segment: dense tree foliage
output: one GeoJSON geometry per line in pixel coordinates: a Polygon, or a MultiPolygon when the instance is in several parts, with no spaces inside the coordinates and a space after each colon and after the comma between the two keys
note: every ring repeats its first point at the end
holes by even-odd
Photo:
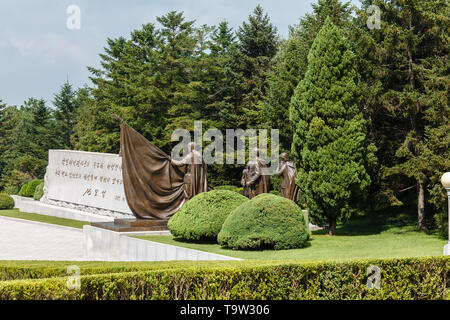
{"type": "Polygon", "coordinates": [[[306,72],[308,61],[307,57],[310,49],[318,32],[321,28],[328,16],[337,25],[349,24],[350,12],[349,3],[342,4],[337,0],[319,0],[317,4],[312,4],[313,12],[300,19],[299,24],[290,28],[290,35],[288,39],[283,42],[274,60],[274,66],[267,76],[267,97],[264,104],[264,112],[265,120],[269,127],[280,130],[280,148],[285,151],[290,151],[292,142],[292,130],[290,122],[285,120],[289,118],[289,104],[294,91],[298,84],[303,78],[306,72]]]}
{"type": "Polygon", "coordinates": [[[371,149],[367,144],[366,131],[366,124],[359,106],[360,93],[359,86],[359,76],[356,70],[356,58],[339,29],[328,18],[316,38],[309,53],[307,73],[295,91],[290,104],[290,118],[293,129],[292,155],[299,164],[297,182],[301,191],[300,196],[301,200],[311,211],[311,216],[314,221],[329,224],[331,235],[335,234],[337,219],[348,219],[358,208],[358,203],[371,183],[366,169],[373,157],[371,149]]]}
{"type": "MultiPolygon", "coordinates": [[[[359,214],[370,214],[373,221],[393,212],[407,212],[416,215],[419,229],[426,228],[432,217],[445,212],[445,194],[439,183],[440,174],[450,169],[449,45],[450,11],[447,0],[362,0],[358,8],[348,1],[318,0],[312,6],[312,11],[299,19],[290,29],[288,39],[281,39],[269,17],[259,5],[235,31],[225,20],[214,26],[200,25],[186,19],[182,12],[172,11],[131,32],[129,36],[106,40],[104,52],[100,53],[100,67],[89,67],[91,85],[75,90],[68,82],[56,89],[53,105],[40,99],[31,98],[19,106],[12,106],[0,100],[0,188],[14,193],[23,183],[43,176],[47,162],[47,150],[61,148],[114,153],[119,151],[119,126],[111,114],[116,113],[157,146],[169,153],[176,142],[171,141],[171,133],[178,128],[193,130],[194,120],[202,120],[203,131],[215,127],[225,133],[226,129],[271,128],[280,130],[281,151],[293,151],[299,173],[298,182],[303,195],[302,201],[310,206],[312,216],[320,223],[344,220],[357,210],[359,214]],[[380,28],[368,28],[367,22],[372,13],[368,9],[373,3],[381,9],[380,28]],[[319,188],[324,179],[310,180],[318,171],[322,177],[334,176],[335,190],[319,188]],[[316,39],[328,19],[333,26],[327,32],[337,43],[316,39]],[[342,63],[334,66],[342,72],[336,76],[329,67],[339,59],[342,63]],[[334,157],[333,141],[341,143],[338,154],[334,157]],[[293,113],[291,122],[288,117],[291,98],[293,113]],[[326,210],[333,221],[323,219],[326,210]],[[310,50],[315,42],[320,49],[310,50]],[[327,196],[330,207],[323,206],[327,196]]],[[[211,165],[208,169],[210,185],[239,185],[242,165],[211,165]]]]}

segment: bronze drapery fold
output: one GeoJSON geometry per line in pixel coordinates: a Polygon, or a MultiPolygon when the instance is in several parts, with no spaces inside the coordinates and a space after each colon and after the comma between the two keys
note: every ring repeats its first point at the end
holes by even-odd
{"type": "Polygon", "coordinates": [[[150,219],[167,220],[180,209],[186,200],[183,181],[184,173],[176,166],[172,164],[169,156],[124,122],[121,122],[121,148],[123,180],[126,198],[128,204],[135,217],[139,219],[150,219]]]}

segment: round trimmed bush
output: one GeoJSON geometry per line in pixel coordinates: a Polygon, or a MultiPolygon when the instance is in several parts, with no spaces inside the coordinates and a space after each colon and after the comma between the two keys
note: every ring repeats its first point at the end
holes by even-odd
{"type": "Polygon", "coordinates": [[[28,197],[33,197],[37,186],[43,182],[43,180],[41,179],[37,180],[36,178],[36,180],[32,180],[27,183],[24,185],[22,187],[19,192],[19,196],[28,197]]]}
{"type": "Polygon", "coordinates": [[[28,186],[26,190],[26,196],[29,197],[33,197],[36,189],[38,185],[42,183],[44,181],[41,179],[37,180],[33,180],[28,183],[28,186]]]}
{"type": "Polygon", "coordinates": [[[40,200],[42,197],[44,192],[43,191],[44,186],[44,182],[42,182],[36,187],[35,192],[33,198],[36,200],[40,200]]]}
{"type": "Polygon", "coordinates": [[[299,248],[304,247],[309,237],[309,232],[301,208],[291,200],[272,194],[261,194],[235,209],[226,219],[218,236],[218,241],[221,246],[236,249],[273,249],[277,250],[299,248]]]}
{"type": "Polygon", "coordinates": [[[25,193],[27,188],[27,184],[24,184],[20,189],[19,193],[17,194],[20,196],[24,196],[25,193]]]}
{"type": "Polygon", "coordinates": [[[235,192],[224,190],[215,190],[208,192],[199,194],[185,203],[181,209],[169,220],[168,227],[174,237],[192,241],[211,240],[216,240],[217,236],[221,229],[223,223],[229,214],[236,208],[245,202],[249,200],[245,197],[235,192]]]}
{"type": "Polygon", "coordinates": [[[0,193],[0,210],[6,210],[13,209],[14,207],[14,199],[9,195],[5,193],[0,193]]]}

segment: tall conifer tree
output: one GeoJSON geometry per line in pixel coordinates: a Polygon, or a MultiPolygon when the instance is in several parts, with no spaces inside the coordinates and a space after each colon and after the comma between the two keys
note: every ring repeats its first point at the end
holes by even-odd
{"type": "Polygon", "coordinates": [[[336,234],[336,221],[348,219],[357,210],[360,199],[365,196],[365,191],[371,183],[366,170],[367,163],[374,157],[368,149],[366,135],[366,124],[358,104],[360,94],[358,87],[359,77],[355,67],[355,56],[350,49],[346,40],[331,19],[327,19],[314,42],[308,57],[308,68],[305,76],[296,89],[290,105],[290,119],[294,130],[292,153],[298,165],[298,173],[297,182],[301,191],[301,202],[310,209],[312,217],[316,223],[328,223],[331,235],[336,234]]]}

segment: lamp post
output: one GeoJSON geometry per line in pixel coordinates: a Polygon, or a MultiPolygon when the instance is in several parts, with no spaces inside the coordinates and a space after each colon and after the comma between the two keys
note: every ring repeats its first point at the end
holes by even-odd
{"type": "Polygon", "coordinates": [[[444,255],[450,255],[450,172],[447,172],[442,176],[441,181],[442,185],[443,185],[447,192],[448,199],[449,221],[449,242],[444,248],[444,255]]]}

